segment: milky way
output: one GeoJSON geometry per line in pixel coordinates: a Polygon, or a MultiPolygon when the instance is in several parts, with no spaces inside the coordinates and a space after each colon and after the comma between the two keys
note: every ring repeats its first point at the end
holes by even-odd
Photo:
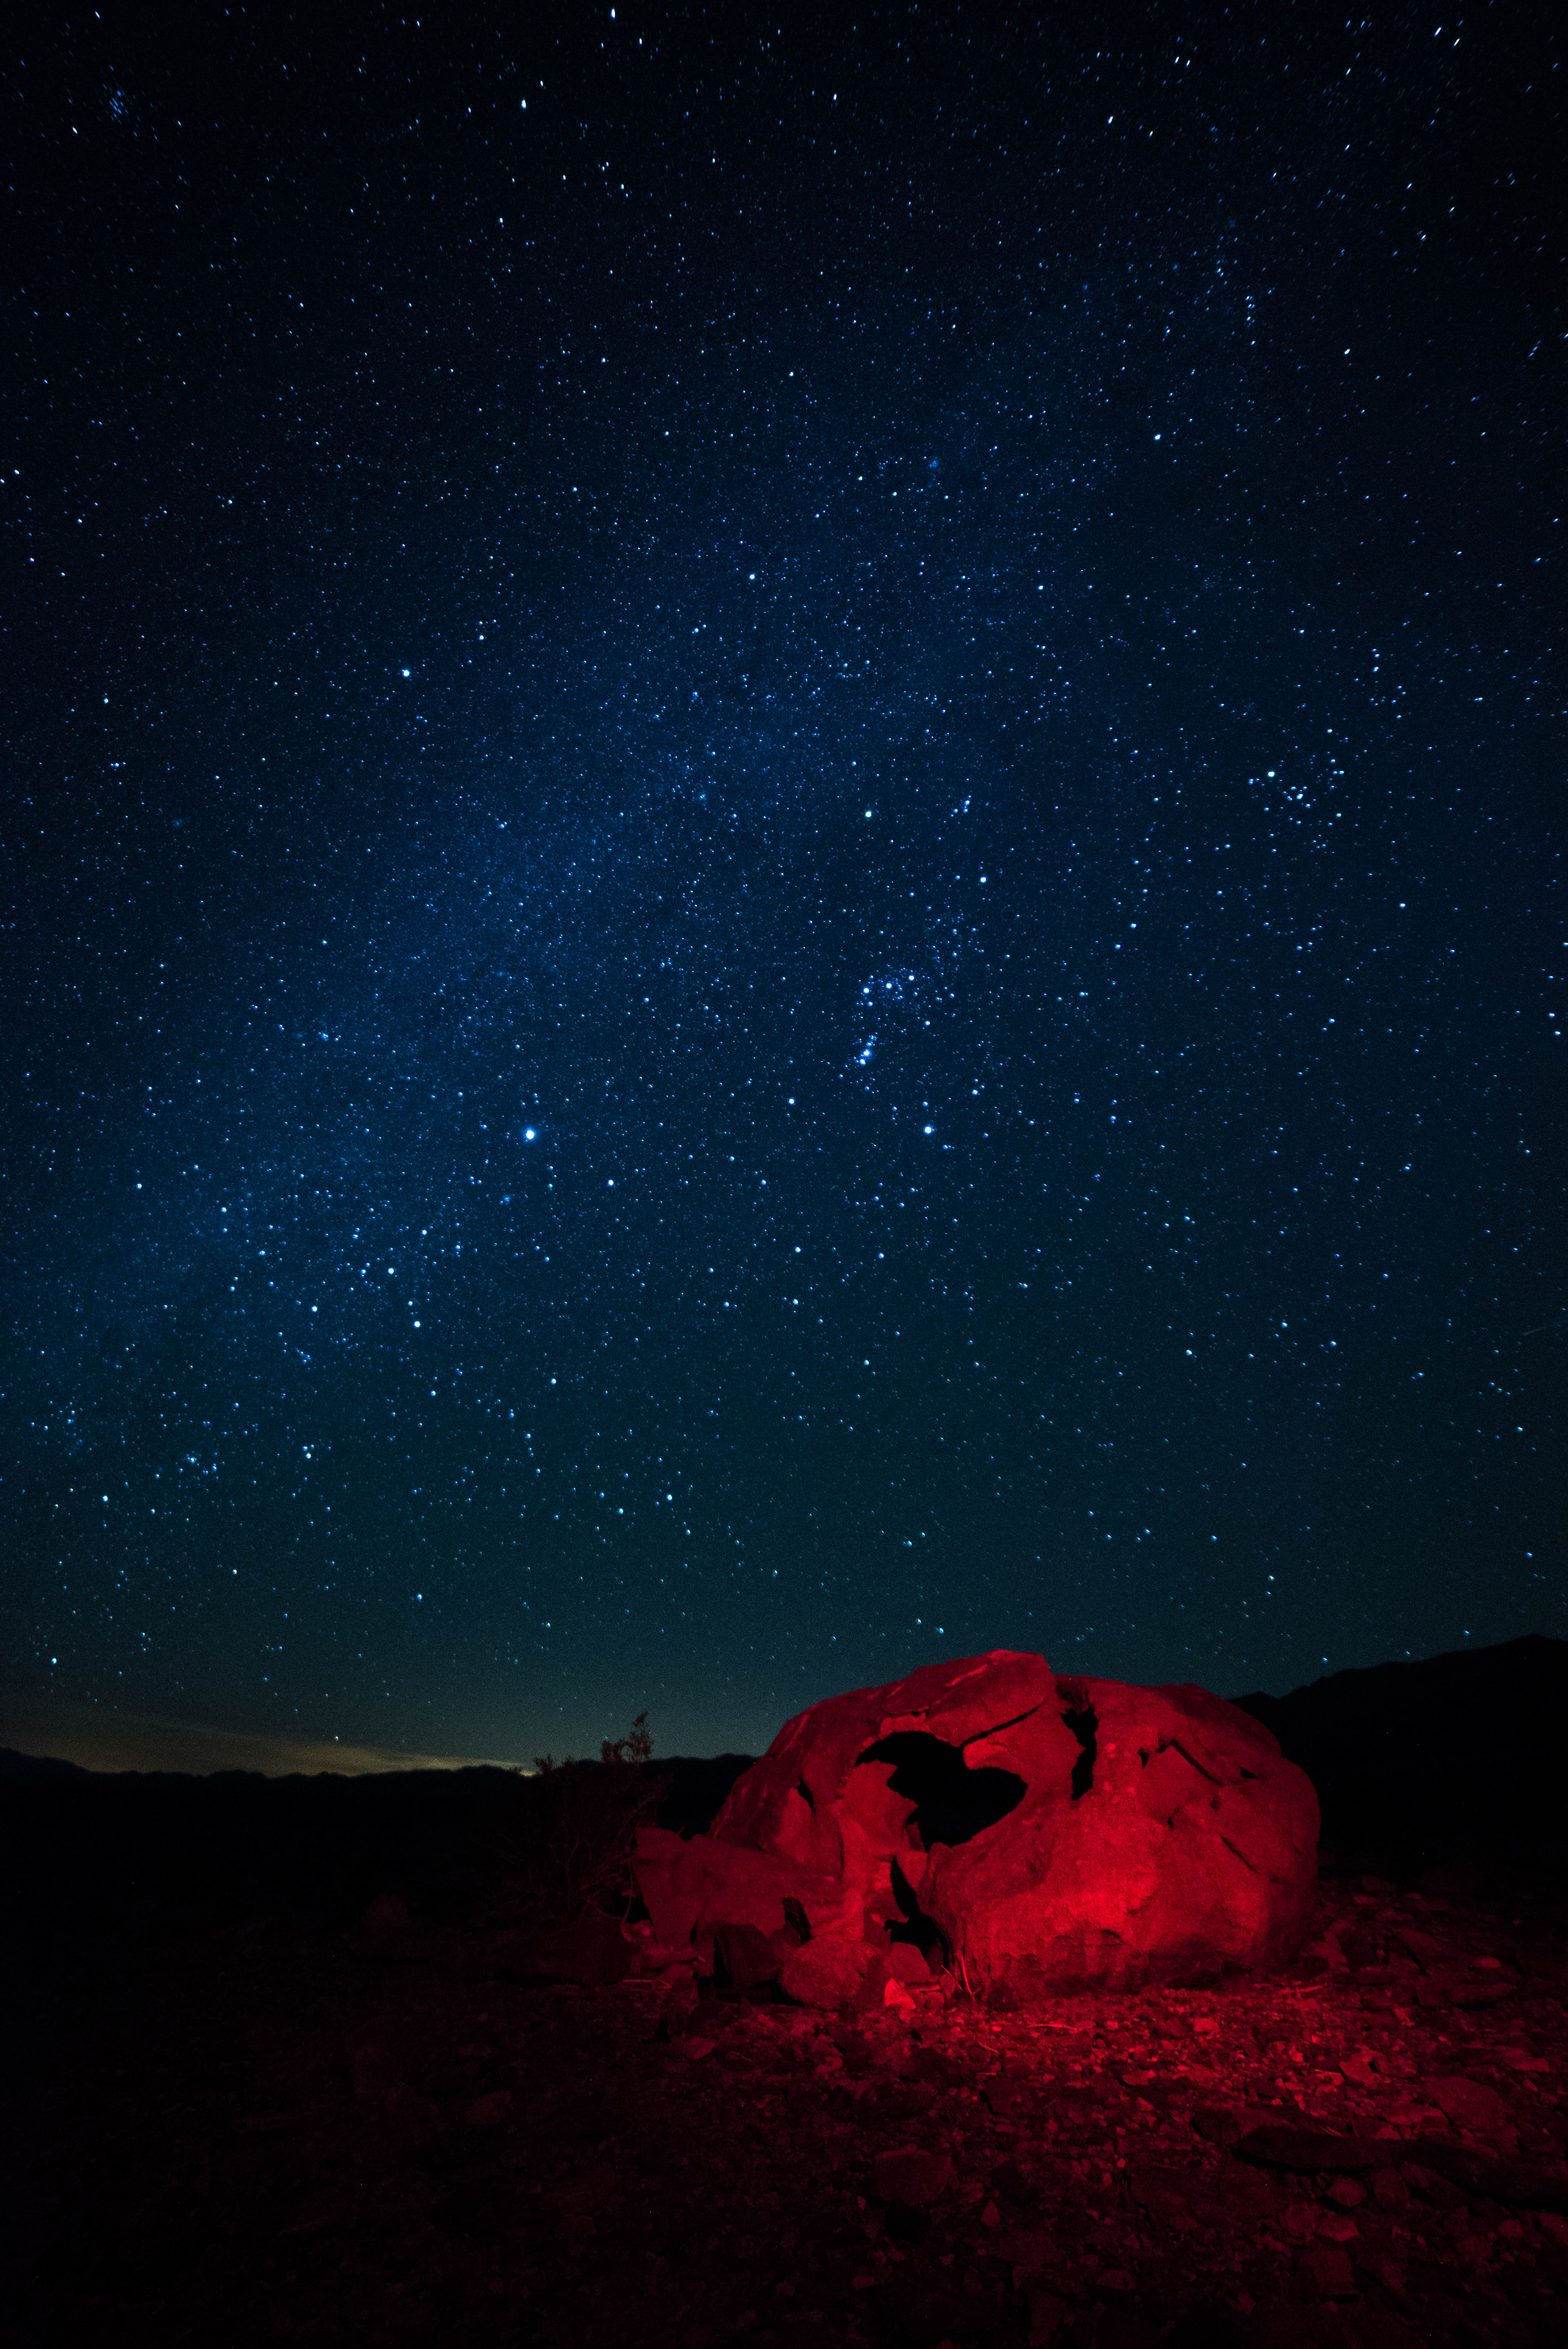
{"type": "Polygon", "coordinates": [[[263,1729],[523,1758],[596,1744],[645,1708],[664,1749],[757,1748],[802,1703],[943,1655],[1012,1645],[1107,1675],[1281,1689],[1325,1671],[1563,1625],[1562,908],[1551,833],[1562,763],[1551,634],[1563,585],[1544,198],[1553,129],[1531,30],[1146,16],[1131,40],[1077,10],[1053,28],[732,13],[707,26],[601,8],[566,36],[367,14],[340,31],[56,32],[5,77],[24,220],[8,419],[7,1277],[1,1635],[13,1694],[263,1729]]]}

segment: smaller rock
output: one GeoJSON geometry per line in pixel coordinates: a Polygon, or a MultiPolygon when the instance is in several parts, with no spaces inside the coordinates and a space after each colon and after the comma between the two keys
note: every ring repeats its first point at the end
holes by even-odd
{"type": "MultiPolygon", "coordinates": [[[[887,1957],[883,1951],[876,1951],[870,1953],[852,2002],[856,2010],[864,2015],[880,2009],[885,2004],[885,1992],[889,1978],[887,1957]]],[[[900,1996],[905,1995],[904,1986],[900,1984],[897,1991],[900,1996]]]]}
{"type": "Polygon", "coordinates": [[[1439,2173],[1413,2160],[1403,2165],[1402,2175],[1414,2194],[1432,2207],[1449,2212],[1464,2212],[1468,2208],[1467,2198],[1461,2189],[1439,2173]]]}
{"type": "Polygon", "coordinates": [[[950,2158],[916,2147],[906,2147],[885,2152],[875,2158],[872,2175],[873,2193],[882,2202],[901,2201],[920,2208],[927,2207],[955,2184],[954,2172],[950,2158]]]}
{"type": "Polygon", "coordinates": [[[833,2008],[850,2003],[858,1994],[871,1955],[862,1942],[851,1945],[814,1936],[810,1942],[785,1954],[779,1971],[780,1983],[789,1996],[802,2004],[819,2008],[833,2008]]]}
{"type": "Polygon", "coordinates": [[[1462,2076],[1432,2080],[1425,2083],[1425,2092],[1449,2121],[1473,2134],[1495,2138],[1513,2134],[1513,2115],[1505,2101],[1493,2090],[1462,2076]]]}

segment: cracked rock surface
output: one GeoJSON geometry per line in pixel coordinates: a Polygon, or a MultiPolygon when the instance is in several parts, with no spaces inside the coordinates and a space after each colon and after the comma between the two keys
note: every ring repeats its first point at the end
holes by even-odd
{"type": "Polygon", "coordinates": [[[778,1977],[794,1998],[828,2008],[851,1994],[890,1944],[915,1938],[978,1993],[1004,1987],[1023,1997],[1096,1987],[1123,1989],[1275,1965],[1300,1943],[1315,1895],[1318,1808],[1311,1783],[1252,1715],[1195,1686],[1151,1689],[1053,1671],[1041,1655],[1004,1651],[923,1668],[897,1682],[823,1701],[785,1725],[768,1753],[735,1784],[708,1836],[689,1840],[653,1828],[639,1838],[635,1875],[661,1942],[705,1946],[729,1926],[776,1938],[778,1977]],[[787,1928],[787,1901],[805,1919],[810,1938],[787,1928]]]}

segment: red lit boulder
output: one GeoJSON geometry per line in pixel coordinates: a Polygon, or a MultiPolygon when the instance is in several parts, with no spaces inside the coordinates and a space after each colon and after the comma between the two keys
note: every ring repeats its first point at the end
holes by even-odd
{"type": "Polygon", "coordinates": [[[1006,1988],[1018,1996],[1201,1977],[1278,1963],[1302,1940],[1315,1898],[1317,1804],[1310,1784],[1252,1716],[1196,1687],[1148,1688],[1054,1673],[1039,1655],[1003,1651],[919,1670],[902,1682],[824,1701],[786,1725],[767,1754],[737,1782],[709,1836],[687,1841],[653,1830],[639,1838],[635,1870],[660,1941],[704,1944],[724,1925],[747,1924],[771,1940],[784,1988],[808,2003],[839,2004],[856,1994],[896,1933],[958,1970],[974,1990],[1006,1988]]]}

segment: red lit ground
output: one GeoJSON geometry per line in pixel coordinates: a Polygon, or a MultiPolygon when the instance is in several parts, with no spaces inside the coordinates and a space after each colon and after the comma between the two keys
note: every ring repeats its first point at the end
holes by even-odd
{"type": "Polygon", "coordinates": [[[473,1930],[411,1928],[379,1943],[261,1924],[166,1946],[78,1948],[60,2012],[75,2019],[32,2083],[6,2207],[20,2220],[5,2289],[15,2341],[430,2342],[563,2349],[955,2344],[1286,2349],[1568,2342],[1565,1973],[1561,1927],[1546,1915],[1344,1884],[1327,1889],[1316,1953],[1280,1978],[995,2014],[960,1997],[849,2018],[698,1998],[686,1970],[593,1991],[498,1979],[494,1941],[473,1930]],[[1389,2138],[1386,2156],[1344,2178],[1258,2168],[1230,2148],[1253,2126],[1302,2115],[1320,2132],[1389,2138]],[[1463,2191],[1409,2154],[1418,2137],[1511,2157],[1463,2191]],[[929,2157],[894,2180],[877,2158],[904,2148],[929,2157]]]}

